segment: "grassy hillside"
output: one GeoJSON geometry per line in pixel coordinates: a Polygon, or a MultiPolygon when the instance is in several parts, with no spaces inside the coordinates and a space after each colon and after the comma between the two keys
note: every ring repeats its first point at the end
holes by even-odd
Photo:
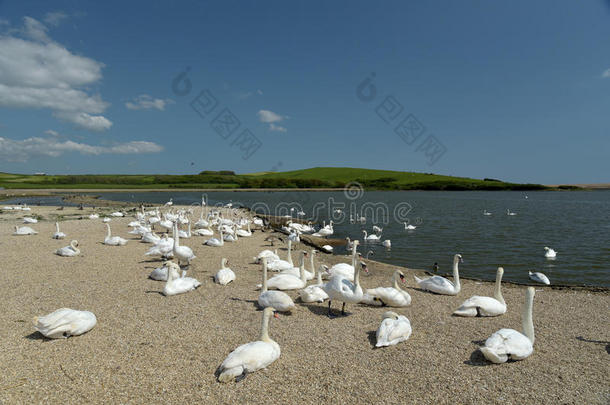
{"type": "Polygon", "coordinates": [[[395,190],[511,190],[544,189],[544,186],[533,184],[517,184],[488,179],[483,180],[432,174],[352,168],[330,168],[319,167],[308,169],[284,172],[265,172],[239,175],[229,171],[205,171],[195,175],[55,175],[43,176],[0,173],[0,186],[7,188],[61,188],[65,189],[76,188],[143,188],[224,188],[228,189],[237,188],[341,188],[350,182],[358,182],[366,189],[395,190]]]}

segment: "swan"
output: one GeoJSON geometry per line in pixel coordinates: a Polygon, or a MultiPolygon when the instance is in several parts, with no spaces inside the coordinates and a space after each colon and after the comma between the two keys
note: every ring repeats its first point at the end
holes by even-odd
{"type": "Polygon", "coordinates": [[[382,321],[376,333],[376,347],[384,347],[398,344],[399,343],[408,340],[412,332],[411,325],[409,319],[404,316],[391,311],[383,313],[382,321]]]}
{"type": "Polygon", "coordinates": [[[331,245],[325,245],[321,247],[323,248],[322,249],[326,252],[330,253],[333,252],[334,249],[333,248],[331,245]]]}
{"type": "MultiPolygon", "coordinates": [[[[305,275],[307,281],[312,280],[315,276],[316,270],[315,272],[314,257],[316,252],[313,248],[310,252],[310,258],[311,272],[305,269],[304,268],[305,275]]],[[[300,277],[301,270],[300,267],[294,267],[289,269],[280,271],[280,274],[288,274],[292,275],[296,277],[300,277]]],[[[304,267],[304,263],[300,266],[304,267]]]]}
{"type": "Polygon", "coordinates": [[[45,316],[37,317],[33,319],[35,329],[47,338],[66,338],[72,336],[77,336],[85,333],[92,329],[96,324],[97,320],[95,316],[92,312],[75,310],[67,308],[61,308],[45,316]]]}
{"type": "Polygon", "coordinates": [[[323,289],[324,284],[322,280],[322,271],[326,271],[327,266],[321,264],[319,269],[317,273],[317,283],[310,285],[299,291],[299,295],[302,302],[307,303],[318,302],[322,302],[329,298],[327,293],[323,289]]]}
{"type": "Polygon", "coordinates": [[[159,237],[156,233],[152,232],[147,232],[142,235],[141,241],[145,243],[151,243],[155,244],[161,241],[161,237],[159,237]]]}
{"type": "Polygon", "coordinates": [[[204,245],[206,245],[214,247],[219,247],[224,245],[223,234],[222,230],[223,229],[219,228],[220,235],[219,238],[213,238],[209,239],[204,242],[204,245]]]}
{"type": "Polygon", "coordinates": [[[263,312],[260,340],[241,345],[231,352],[214,373],[219,382],[242,381],[248,374],[267,367],[279,358],[281,353],[280,346],[270,338],[268,332],[270,316],[278,317],[273,307],[266,307],[263,312]]]}
{"type": "Polygon", "coordinates": [[[415,230],[417,227],[413,225],[406,223],[408,222],[403,222],[404,226],[404,229],[407,230],[415,230]]]}
{"type": "Polygon", "coordinates": [[[256,258],[254,258],[255,263],[259,263],[261,262],[263,258],[267,258],[269,262],[270,261],[280,260],[278,255],[270,250],[266,249],[265,249],[258,254],[256,258]]]}
{"type": "Polygon", "coordinates": [[[118,236],[116,236],[112,237],[111,232],[110,226],[107,222],[106,224],[107,230],[107,235],[104,241],[105,246],[106,245],[115,246],[122,246],[126,245],[128,241],[118,236]]]}
{"type": "Polygon", "coordinates": [[[20,235],[18,236],[25,235],[33,235],[38,234],[38,232],[29,227],[25,227],[27,226],[21,227],[15,226],[15,232],[12,234],[15,235],[20,235]]]}
{"type": "Polygon", "coordinates": [[[272,271],[279,271],[291,269],[295,267],[293,263],[291,254],[292,248],[292,241],[288,239],[287,260],[282,260],[268,261],[268,269],[272,271]]]}
{"type": "Polygon", "coordinates": [[[173,204],[173,198],[169,198],[171,199],[163,205],[171,207],[173,204]]]}
{"type": "MultiPolygon", "coordinates": [[[[162,281],[167,281],[168,275],[168,271],[170,271],[170,269],[167,262],[165,262],[162,267],[155,268],[149,275],[149,278],[153,280],[162,281]]],[[[173,277],[175,278],[179,278],[181,276],[175,268],[171,268],[174,273],[173,277]]]]}
{"type": "Polygon", "coordinates": [[[328,283],[326,283],[322,288],[329,295],[328,316],[331,317],[331,306],[333,300],[343,302],[341,314],[345,316],[345,309],[346,303],[359,303],[363,297],[363,291],[360,285],[359,279],[360,271],[360,266],[365,272],[369,272],[364,263],[359,263],[362,265],[357,267],[354,276],[354,284],[345,277],[338,275],[333,276],[328,283]]]}
{"type": "Polygon", "coordinates": [[[372,228],[374,232],[380,234],[383,230],[383,228],[381,228],[375,225],[374,224],[372,228]]]}
{"type": "Polygon", "coordinates": [[[191,230],[191,226],[189,222],[188,224],[187,231],[182,230],[178,230],[179,236],[182,238],[191,238],[192,235],[191,230]]]}
{"type": "Polygon", "coordinates": [[[208,227],[204,228],[199,228],[191,232],[194,234],[200,236],[213,236],[214,234],[214,232],[208,227]]]}
{"type": "Polygon", "coordinates": [[[97,219],[99,219],[99,215],[95,213],[91,214],[87,217],[92,220],[97,219]]]}
{"type": "Polygon", "coordinates": [[[556,258],[557,252],[553,249],[548,247],[544,247],[545,251],[545,257],[549,259],[553,259],[556,258]]]}
{"type": "MultiPolygon", "coordinates": [[[[224,239],[224,241],[233,242],[237,242],[238,238],[236,234],[235,233],[234,229],[227,227],[226,230],[229,231],[225,234],[224,239]]],[[[221,229],[222,231],[222,226],[221,229]]]]}
{"type": "Polygon", "coordinates": [[[483,213],[483,215],[487,216],[491,216],[492,214],[493,213],[486,211],[488,210],[484,210],[483,213]]]}
{"type": "Polygon", "coordinates": [[[356,257],[358,254],[357,247],[360,243],[356,240],[353,241],[352,258],[352,264],[343,263],[339,263],[332,266],[326,273],[329,278],[340,275],[350,281],[354,281],[354,277],[356,262],[356,257]]]}
{"type": "Polygon", "coordinates": [[[190,261],[196,258],[191,248],[186,246],[181,246],[179,242],[180,236],[178,230],[178,224],[174,222],[174,239],[173,248],[172,253],[173,251],[174,256],[178,261],[178,266],[183,262],[187,262],[187,266],[190,265],[190,261]]]}
{"type": "Polygon", "coordinates": [[[332,235],[334,232],[333,223],[332,219],[329,223],[329,225],[326,225],[317,232],[318,236],[326,237],[332,235]]]}
{"type": "Polygon", "coordinates": [[[163,290],[163,295],[168,296],[175,295],[188,292],[197,289],[201,284],[199,281],[191,277],[176,277],[180,269],[179,265],[173,262],[167,262],[166,264],[168,267],[168,274],[166,283],[163,290]]]}
{"type": "Polygon", "coordinates": [[[288,312],[295,308],[295,305],[292,299],[285,293],[281,291],[268,291],[267,278],[267,258],[262,258],[263,268],[263,276],[261,293],[258,298],[258,304],[261,308],[272,307],[281,312],[288,312]]]}
{"type": "Polygon", "coordinates": [[[529,278],[536,282],[541,283],[546,285],[550,285],[550,281],[546,275],[540,272],[533,272],[529,271],[529,278]]]}
{"type": "Polygon", "coordinates": [[[414,276],[416,282],[421,289],[439,294],[450,295],[457,295],[460,291],[461,287],[460,285],[458,264],[463,261],[462,257],[459,253],[454,256],[453,269],[453,274],[455,285],[444,277],[438,276],[434,276],[424,279],[420,279],[416,276],[414,276]]]}
{"type": "Polygon", "coordinates": [[[478,316],[486,317],[502,315],[502,314],[506,313],[507,307],[501,292],[501,282],[504,271],[502,267],[498,267],[496,277],[494,297],[478,296],[473,296],[463,302],[461,305],[453,314],[459,316],[473,317],[478,316]]]}
{"type": "Polygon", "coordinates": [[[221,263],[221,269],[215,274],[214,279],[215,282],[222,285],[226,285],[235,280],[236,276],[234,272],[229,268],[225,266],[228,262],[227,258],[222,258],[221,263]]]}
{"type": "Polygon", "coordinates": [[[300,265],[299,267],[300,277],[290,274],[281,273],[276,275],[268,280],[267,283],[268,288],[282,290],[288,290],[301,289],[306,286],[306,278],[304,264],[305,258],[308,252],[302,251],[300,255],[300,265]]]}
{"type": "Polygon", "coordinates": [[[78,244],[78,240],[71,240],[70,245],[56,250],[55,254],[60,255],[58,256],[71,257],[76,256],[81,253],[79,249],[77,248],[78,244]]]}
{"type": "Polygon", "coordinates": [[[145,253],[146,256],[159,256],[168,258],[173,257],[173,246],[174,242],[173,238],[168,238],[167,234],[164,234],[159,242],[158,242],[145,253]]]}
{"type": "Polygon", "coordinates": [[[62,239],[66,237],[66,234],[60,231],[58,222],[55,222],[56,230],[52,237],[54,239],[62,239]]]}
{"type": "Polygon", "coordinates": [[[111,216],[116,217],[124,217],[125,215],[121,212],[117,212],[119,211],[115,212],[114,212],[110,214],[111,216]]]}
{"type": "Polygon", "coordinates": [[[518,213],[512,212],[509,210],[511,209],[507,209],[507,215],[510,216],[516,216],[517,214],[518,213]]]}
{"type": "Polygon", "coordinates": [[[391,248],[391,240],[384,240],[382,243],[382,245],[386,248],[391,248]]]}
{"type": "Polygon", "coordinates": [[[23,223],[26,224],[33,224],[38,223],[38,220],[35,218],[28,217],[24,217],[23,219],[23,223]]]}
{"type": "Polygon", "coordinates": [[[238,229],[236,232],[237,235],[241,237],[248,237],[252,236],[252,233],[250,228],[250,224],[248,221],[247,226],[247,230],[242,229],[238,229]]]}
{"type": "Polygon", "coordinates": [[[479,348],[487,360],[497,364],[506,362],[509,357],[513,360],[521,360],[526,358],[533,353],[533,345],[535,340],[533,320],[532,318],[533,302],[535,291],[534,287],[528,287],[526,293],[526,298],[524,308],[522,314],[522,320],[523,334],[513,329],[501,329],[491,335],[486,341],[484,347],[479,348]]]}
{"type": "Polygon", "coordinates": [[[405,291],[400,288],[398,281],[399,280],[403,283],[407,282],[402,271],[396,270],[392,277],[392,287],[380,287],[366,290],[366,294],[371,297],[376,301],[380,301],[385,307],[385,305],[393,307],[403,307],[411,304],[411,296],[405,291]]]}
{"type": "Polygon", "coordinates": [[[364,240],[367,241],[379,241],[380,239],[380,237],[379,236],[374,234],[368,235],[366,230],[361,231],[364,233],[364,240]]]}

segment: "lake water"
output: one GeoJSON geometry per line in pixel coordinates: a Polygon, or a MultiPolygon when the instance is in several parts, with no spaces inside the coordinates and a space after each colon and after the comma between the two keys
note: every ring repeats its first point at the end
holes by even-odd
{"type": "MultiPolygon", "coordinates": [[[[586,284],[610,287],[610,191],[570,192],[484,192],[364,191],[355,188],[345,192],[308,192],[302,191],[280,192],[205,192],[209,205],[231,202],[276,215],[296,214],[301,208],[306,214],[304,218],[312,218],[320,222],[334,220],[334,237],[364,240],[362,230],[372,233],[373,224],[383,228],[381,240],[390,239],[392,247],[388,250],[379,243],[364,243],[360,250],[364,255],[369,249],[374,252],[373,259],[408,267],[430,269],[434,262],[438,262],[442,272],[450,272],[453,254],[461,253],[465,261],[460,267],[460,275],[494,280],[497,267],[502,265],[505,269],[504,280],[528,282],[528,270],[544,272],[550,279],[552,284],[586,284]],[[544,258],[544,246],[550,246],[558,252],[555,261],[544,258]],[[350,223],[350,214],[367,217],[366,223],[350,223]],[[413,231],[406,231],[403,221],[418,227],[413,231]],[[507,215],[507,209],[517,214],[513,216],[507,215]],[[484,210],[491,212],[490,216],[483,215],[484,210]]],[[[202,192],[124,192],[96,193],[104,199],[124,201],[143,201],[162,204],[172,197],[176,204],[195,204],[201,200],[202,192]]],[[[58,204],[57,198],[30,197],[24,200],[32,204],[37,202],[58,204]]],[[[345,253],[345,248],[337,247],[334,253],[345,253]]]]}

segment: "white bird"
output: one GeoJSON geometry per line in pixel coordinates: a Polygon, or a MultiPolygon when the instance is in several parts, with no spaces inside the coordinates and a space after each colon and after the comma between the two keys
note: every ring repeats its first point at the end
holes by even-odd
{"type": "Polygon", "coordinates": [[[28,217],[24,217],[23,219],[23,223],[28,224],[33,224],[38,223],[38,220],[35,218],[28,217]]]}
{"type": "Polygon", "coordinates": [[[317,283],[310,285],[299,291],[299,295],[302,302],[307,303],[318,302],[322,302],[328,299],[328,295],[323,288],[324,284],[322,280],[322,272],[328,267],[324,265],[320,265],[320,267],[317,273],[317,283]]]}
{"type": "Polygon", "coordinates": [[[188,292],[194,290],[202,284],[199,281],[191,277],[176,277],[180,269],[179,265],[173,262],[167,262],[166,264],[168,267],[168,274],[166,283],[162,293],[167,296],[175,295],[188,292]]]}
{"type": "Polygon", "coordinates": [[[111,233],[110,225],[106,222],[107,231],[107,235],[104,241],[105,246],[106,245],[113,246],[122,246],[126,245],[128,241],[125,239],[118,236],[112,236],[111,233]]]}
{"type": "Polygon", "coordinates": [[[117,212],[119,211],[115,212],[114,212],[110,214],[111,216],[116,217],[124,217],[124,214],[121,212],[117,212]]]}
{"type": "Polygon", "coordinates": [[[556,258],[557,252],[553,249],[548,247],[544,247],[545,251],[545,257],[549,259],[553,259],[556,258]]]}
{"type": "Polygon", "coordinates": [[[78,240],[71,240],[70,245],[56,250],[55,254],[60,255],[58,256],[71,257],[76,256],[81,253],[79,249],[77,248],[78,244],[78,240]]]}
{"type": "MultiPolygon", "coordinates": [[[[314,256],[316,252],[315,250],[311,250],[310,256],[312,269],[311,272],[304,268],[304,262],[301,262],[300,267],[292,267],[292,268],[280,271],[279,275],[280,274],[287,274],[292,275],[296,277],[300,277],[301,271],[304,271],[305,277],[307,281],[312,280],[315,276],[314,256]]],[[[305,251],[305,256],[309,255],[305,251]]]]}
{"type": "Polygon", "coordinates": [[[285,293],[281,291],[268,291],[267,280],[267,257],[262,257],[263,269],[263,276],[261,293],[258,298],[258,304],[261,308],[272,307],[281,312],[288,312],[294,309],[295,305],[292,299],[285,293]]]}
{"type": "MultiPolygon", "coordinates": [[[[158,267],[153,270],[149,275],[149,278],[154,280],[161,281],[167,281],[168,275],[168,271],[170,271],[169,266],[165,262],[162,267],[158,267]]],[[[174,278],[179,278],[180,276],[176,269],[173,269],[174,273],[174,278]]]]}
{"type": "Polygon", "coordinates": [[[292,249],[292,241],[288,239],[287,245],[288,243],[287,256],[287,260],[276,260],[272,261],[268,260],[268,269],[272,271],[280,271],[285,270],[292,269],[294,266],[291,253],[292,249]]]}
{"type": "Polygon", "coordinates": [[[269,262],[270,261],[280,260],[279,256],[275,253],[268,249],[265,249],[259,253],[255,259],[255,263],[261,263],[263,258],[267,258],[269,262]]]}
{"type": "Polygon", "coordinates": [[[376,333],[376,347],[384,347],[398,344],[399,343],[408,340],[412,332],[411,325],[409,319],[392,311],[384,312],[381,324],[376,333]]]}
{"type": "Polygon", "coordinates": [[[152,232],[147,232],[143,234],[142,237],[141,241],[145,243],[151,243],[155,244],[159,242],[160,242],[161,238],[156,233],[152,232]]]}
{"type": "Polygon", "coordinates": [[[173,257],[173,246],[174,242],[173,238],[168,238],[167,234],[164,234],[159,242],[158,242],[145,253],[146,256],[155,256],[166,257],[168,258],[173,257]]]}
{"type": "Polygon", "coordinates": [[[88,218],[92,220],[100,218],[99,217],[99,215],[95,213],[91,214],[90,214],[88,218]]]}
{"type": "Polygon", "coordinates": [[[381,228],[375,225],[374,224],[372,228],[375,233],[381,233],[383,230],[383,228],[381,228]]]}
{"type": "Polygon", "coordinates": [[[506,313],[507,307],[502,295],[501,288],[501,282],[504,271],[502,267],[498,267],[496,277],[494,297],[478,296],[473,296],[463,302],[461,305],[453,314],[458,316],[473,317],[479,316],[484,317],[497,316],[506,313]]]}
{"type": "Polygon", "coordinates": [[[491,216],[492,214],[493,213],[486,211],[488,210],[484,210],[483,213],[483,215],[487,216],[491,216]]]}
{"type": "Polygon", "coordinates": [[[214,234],[214,232],[208,227],[204,228],[199,228],[191,232],[194,234],[200,236],[213,236],[214,234]]]}
{"type": "Polygon", "coordinates": [[[170,208],[173,204],[173,197],[172,199],[171,197],[169,201],[165,203],[165,206],[170,206],[170,208]]]}
{"type": "Polygon", "coordinates": [[[541,283],[546,285],[550,285],[550,281],[546,275],[540,272],[533,272],[529,271],[529,278],[536,282],[541,283]]]}
{"type": "Polygon", "coordinates": [[[382,243],[382,245],[386,248],[391,248],[391,240],[387,239],[389,240],[384,240],[382,243]]]}
{"type": "Polygon", "coordinates": [[[454,284],[445,278],[440,276],[435,276],[424,279],[420,279],[416,276],[414,276],[416,282],[421,289],[439,294],[450,295],[457,295],[460,291],[461,287],[460,285],[458,264],[463,261],[461,254],[457,254],[454,256],[453,269],[454,284]]]}
{"type": "Polygon", "coordinates": [[[72,336],[77,336],[85,333],[92,329],[96,324],[97,320],[95,316],[92,312],[75,310],[67,308],[61,308],[45,316],[34,318],[34,326],[37,331],[47,338],[66,338],[72,336]]]}
{"type": "Polygon", "coordinates": [[[372,289],[367,289],[365,292],[367,296],[372,298],[373,301],[379,301],[383,305],[394,307],[403,307],[411,304],[411,296],[399,286],[398,281],[399,280],[403,283],[407,282],[402,271],[397,270],[393,273],[392,280],[392,287],[380,287],[372,289]]]}
{"type": "Polygon", "coordinates": [[[290,290],[301,289],[305,287],[306,283],[306,277],[304,265],[304,260],[308,252],[302,251],[300,257],[300,267],[299,265],[300,278],[292,274],[287,274],[281,273],[276,275],[267,281],[268,288],[282,290],[290,290]]]}
{"type": "Polygon", "coordinates": [[[38,234],[38,232],[29,227],[21,227],[15,226],[15,232],[12,234],[15,235],[20,235],[18,236],[25,235],[33,235],[38,234]]]}
{"type": "Polygon", "coordinates": [[[229,268],[225,266],[228,262],[227,258],[222,258],[221,263],[221,269],[215,274],[214,279],[215,282],[221,285],[226,285],[235,280],[236,276],[234,272],[229,268]]]}
{"type": "Polygon", "coordinates": [[[105,217],[102,219],[102,222],[107,223],[111,222],[111,218],[105,217]]]}
{"type": "Polygon", "coordinates": [[[173,251],[174,256],[178,261],[179,266],[182,262],[186,262],[188,266],[192,260],[196,258],[191,248],[186,246],[181,246],[179,242],[180,236],[178,230],[178,224],[174,222],[174,241],[173,248],[172,253],[173,251]]]}
{"type": "Polygon", "coordinates": [[[240,237],[248,237],[252,236],[252,233],[250,227],[250,222],[248,222],[247,225],[247,230],[242,229],[238,229],[236,232],[236,234],[240,237]]]}
{"type": "Polygon", "coordinates": [[[526,298],[524,308],[522,314],[522,320],[523,334],[513,329],[501,329],[491,335],[486,341],[484,347],[479,348],[487,360],[497,364],[506,362],[510,358],[513,360],[521,360],[526,358],[533,353],[533,345],[535,340],[533,320],[533,301],[536,290],[532,287],[528,287],[526,293],[526,298]]]}
{"type": "Polygon", "coordinates": [[[58,222],[55,223],[56,227],[56,231],[53,235],[52,238],[55,239],[62,239],[66,237],[66,234],[60,231],[58,222]]]}
{"type": "Polygon", "coordinates": [[[327,252],[333,252],[334,249],[333,248],[331,245],[326,245],[322,246],[322,249],[327,252]]]}
{"type": "Polygon", "coordinates": [[[353,240],[352,256],[351,265],[346,263],[339,263],[332,266],[326,273],[328,276],[328,278],[332,278],[334,276],[341,276],[345,278],[350,281],[354,280],[355,269],[356,265],[356,258],[358,254],[357,249],[359,243],[356,239],[354,242],[353,240]]]}
{"type": "Polygon", "coordinates": [[[366,230],[361,231],[364,233],[364,240],[367,241],[379,241],[380,239],[380,237],[379,236],[374,234],[368,235],[366,230]]]}
{"type": "Polygon", "coordinates": [[[273,307],[266,307],[263,312],[261,332],[259,340],[242,345],[232,351],[217,369],[215,375],[219,382],[242,381],[248,374],[267,367],[279,358],[281,353],[280,346],[270,338],[268,332],[270,316],[278,317],[273,307]]]}
{"type": "Polygon", "coordinates": [[[509,210],[511,209],[507,209],[507,215],[510,216],[516,216],[517,214],[518,213],[512,212],[509,210]]]}
{"type": "Polygon", "coordinates": [[[215,247],[219,247],[224,245],[223,233],[221,227],[219,230],[220,234],[219,238],[212,238],[205,241],[204,244],[210,246],[215,247]]]}
{"type": "Polygon", "coordinates": [[[354,281],[353,283],[346,278],[340,275],[336,275],[331,278],[330,281],[323,286],[324,291],[328,294],[329,298],[328,311],[328,316],[331,317],[331,308],[332,300],[343,302],[341,314],[345,316],[345,309],[346,303],[351,303],[355,304],[360,302],[363,297],[363,291],[360,285],[359,277],[361,268],[366,272],[369,272],[365,264],[361,262],[361,266],[357,266],[354,276],[354,281]]]}
{"type": "Polygon", "coordinates": [[[405,228],[403,229],[408,230],[415,230],[417,227],[413,225],[406,223],[408,222],[403,222],[405,228]]]}

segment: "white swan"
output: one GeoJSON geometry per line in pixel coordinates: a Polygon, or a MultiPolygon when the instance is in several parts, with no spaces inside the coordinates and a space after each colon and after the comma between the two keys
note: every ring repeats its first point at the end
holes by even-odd
{"type": "Polygon", "coordinates": [[[332,253],[334,249],[332,246],[327,244],[327,245],[322,246],[322,250],[323,250],[328,253],[332,253]]]}
{"type": "MultiPolygon", "coordinates": [[[[160,281],[167,281],[169,268],[167,264],[167,262],[165,262],[162,267],[158,267],[153,270],[149,275],[149,278],[153,280],[160,281]]],[[[180,274],[174,269],[173,271],[175,271],[174,278],[179,278],[180,274]]]]}
{"type": "Polygon", "coordinates": [[[88,218],[92,220],[97,219],[99,219],[99,215],[95,213],[91,214],[90,214],[88,218]]]}
{"type": "Polygon", "coordinates": [[[417,227],[413,225],[406,223],[408,222],[403,222],[404,226],[404,229],[407,230],[415,230],[417,227]]]}
{"type": "Polygon", "coordinates": [[[66,338],[72,336],[77,336],[85,333],[92,329],[96,324],[97,320],[95,316],[92,312],[75,310],[67,308],[61,308],[45,316],[39,317],[35,317],[33,321],[35,329],[47,338],[66,338]]]}
{"type": "Polygon", "coordinates": [[[366,294],[371,297],[375,301],[380,301],[384,305],[395,307],[403,307],[411,304],[411,296],[405,291],[400,288],[398,281],[399,280],[403,283],[407,282],[402,271],[396,270],[392,277],[392,287],[380,287],[366,290],[366,294]]]}
{"type": "Polygon", "coordinates": [[[366,230],[361,231],[364,233],[364,240],[369,241],[379,241],[380,239],[380,237],[379,236],[374,234],[368,235],[366,230]]]}
{"type": "Polygon", "coordinates": [[[267,258],[263,258],[262,260],[263,264],[263,277],[261,293],[258,298],[258,304],[261,308],[272,307],[281,312],[288,312],[295,308],[295,305],[292,299],[285,293],[281,291],[268,291],[267,280],[267,258]]]}
{"type": "Polygon", "coordinates": [[[545,251],[545,257],[549,259],[553,259],[556,258],[557,252],[553,249],[548,247],[544,247],[545,251]]]}
{"type": "Polygon", "coordinates": [[[272,315],[278,317],[273,307],[266,307],[263,312],[261,332],[259,340],[242,345],[231,352],[214,373],[219,382],[239,381],[245,378],[248,374],[267,367],[279,358],[281,353],[280,346],[270,338],[268,332],[269,320],[272,315]]]}
{"type": "Polygon", "coordinates": [[[302,251],[300,255],[300,263],[299,267],[300,277],[296,276],[292,274],[285,274],[281,273],[276,275],[268,280],[267,284],[268,288],[282,290],[288,290],[301,289],[305,287],[306,283],[306,277],[305,273],[304,262],[307,252],[302,251]]]}
{"type": "Polygon", "coordinates": [[[23,226],[25,227],[21,227],[15,226],[15,232],[12,234],[15,235],[19,235],[17,236],[26,235],[33,235],[38,234],[38,232],[29,227],[23,226]]]}
{"type": "Polygon", "coordinates": [[[111,222],[111,218],[106,217],[105,216],[102,220],[103,223],[107,223],[111,222]]]}
{"type": "Polygon", "coordinates": [[[550,285],[550,281],[546,275],[540,272],[533,272],[529,271],[529,278],[536,282],[541,283],[546,285],[550,285]]]}
{"type": "Polygon", "coordinates": [[[460,291],[461,287],[460,285],[458,264],[463,261],[461,254],[457,254],[454,256],[453,269],[453,275],[455,284],[443,277],[439,276],[435,276],[425,279],[420,279],[416,276],[414,276],[416,282],[421,289],[439,294],[450,295],[457,295],[460,291]]]}
{"type": "Polygon", "coordinates": [[[168,238],[167,234],[164,234],[159,242],[158,242],[145,253],[146,256],[155,256],[166,257],[168,258],[173,257],[173,246],[174,242],[173,238],[168,238]]]}
{"type": "Polygon", "coordinates": [[[28,224],[33,224],[38,223],[38,220],[34,218],[28,217],[24,217],[23,219],[23,223],[28,224]]]}
{"type": "Polygon", "coordinates": [[[180,235],[179,237],[178,227],[177,223],[174,223],[174,242],[172,251],[175,257],[178,261],[178,266],[182,262],[186,262],[188,266],[192,260],[196,258],[191,248],[186,246],[181,246],[179,242],[180,235]]]}
{"type": "Polygon", "coordinates": [[[483,213],[483,215],[487,216],[491,216],[492,214],[493,213],[486,211],[488,210],[484,210],[483,213]]]}
{"type": "Polygon", "coordinates": [[[227,258],[222,258],[221,263],[221,269],[215,274],[214,279],[215,282],[221,285],[226,285],[235,280],[236,276],[234,272],[229,268],[225,266],[228,262],[227,258]]]}
{"type": "Polygon", "coordinates": [[[110,225],[106,222],[107,231],[107,235],[104,241],[105,246],[106,245],[113,246],[122,246],[126,245],[128,241],[118,236],[117,236],[112,237],[110,225]]]}
{"type": "Polygon", "coordinates": [[[463,302],[461,305],[453,314],[459,316],[472,317],[479,316],[484,317],[497,316],[506,313],[507,307],[502,295],[501,288],[501,282],[504,271],[502,267],[498,267],[496,277],[494,297],[478,296],[473,296],[463,302]]]}
{"type": "Polygon", "coordinates": [[[384,240],[382,243],[382,245],[386,248],[391,248],[391,240],[384,240]]]}
{"type": "Polygon", "coordinates": [[[125,215],[121,212],[117,212],[119,211],[115,212],[114,212],[110,214],[111,216],[116,217],[124,217],[125,215]]]}
{"type": "Polygon", "coordinates": [[[324,284],[322,280],[322,272],[328,267],[324,265],[320,265],[317,274],[317,283],[310,285],[299,291],[299,295],[302,302],[306,303],[319,302],[323,302],[329,298],[327,293],[323,289],[324,284]]]}
{"type": "Polygon", "coordinates": [[[214,232],[208,227],[204,227],[206,228],[199,228],[191,232],[194,234],[200,236],[213,236],[214,234],[214,232]]]}
{"type": "Polygon", "coordinates": [[[280,260],[268,261],[268,269],[272,271],[279,271],[291,269],[295,267],[293,263],[291,254],[292,248],[292,241],[288,239],[287,260],[280,260]]]}
{"type": "Polygon", "coordinates": [[[336,275],[331,278],[330,281],[323,286],[323,290],[329,295],[328,316],[331,317],[331,306],[333,300],[343,302],[341,314],[345,316],[345,309],[346,303],[359,303],[363,297],[363,291],[360,285],[359,277],[361,268],[366,272],[369,272],[364,263],[359,263],[362,265],[357,267],[354,276],[354,281],[353,283],[346,278],[340,275],[336,275]]]}
{"type": "Polygon", "coordinates": [[[242,229],[238,229],[236,232],[237,235],[241,237],[248,237],[252,236],[252,233],[250,227],[250,222],[248,222],[247,225],[247,230],[242,229]]]}
{"type": "Polygon", "coordinates": [[[261,263],[263,258],[267,258],[268,261],[271,261],[280,260],[279,256],[275,253],[268,249],[265,249],[258,254],[256,258],[254,258],[255,263],[261,263]]]}
{"type": "Polygon", "coordinates": [[[173,198],[169,198],[171,199],[163,205],[171,207],[173,204],[173,198]]]}
{"type": "Polygon", "coordinates": [[[175,295],[188,292],[194,290],[202,284],[199,281],[191,277],[176,277],[180,269],[179,265],[173,262],[167,262],[168,270],[168,274],[166,283],[163,290],[163,295],[168,296],[175,295]]]}
{"type": "Polygon", "coordinates": [[[507,209],[507,215],[510,216],[516,216],[517,214],[518,213],[512,212],[509,210],[511,209],[507,209]]]}
{"type": "Polygon", "coordinates": [[[56,227],[56,231],[53,235],[52,238],[55,239],[62,239],[66,237],[66,234],[60,231],[58,222],[55,223],[56,227]]]}
{"type": "Polygon", "coordinates": [[[76,256],[81,253],[79,249],[77,248],[78,244],[78,240],[71,240],[70,245],[56,250],[55,254],[60,255],[58,256],[71,257],[76,256]]]}
{"type": "MultiPolygon", "coordinates": [[[[292,275],[296,277],[300,277],[301,271],[304,271],[306,281],[312,280],[315,276],[314,257],[316,251],[311,249],[310,255],[312,271],[311,272],[305,269],[304,268],[304,263],[301,264],[300,267],[292,267],[292,268],[280,271],[279,275],[280,274],[285,274],[292,275]]],[[[307,256],[307,253],[304,254],[307,256]]]]}
{"type": "Polygon", "coordinates": [[[357,249],[359,241],[355,240],[351,243],[353,243],[352,254],[352,258],[351,265],[346,263],[339,263],[332,266],[326,273],[329,279],[335,276],[342,276],[350,281],[354,280],[355,269],[356,265],[356,258],[358,254],[357,249]]]}
{"type": "Polygon", "coordinates": [[[527,287],[526,299],[522,315],[522,320],[523,334],[513,329],[501,329],[491,335],[485,342],[485,346],[480,348],[486,359],[494,363],[503,363],[507,361],[509,357],[514,360],[521,360],[526,358],[533,353],[533,346],[535,339],[532,313],[533,309],[533,301],[536,290],[532,287],[527,287]]]}
{"type": "Polygon", "coordinates": [[[141,241],[145,243],[150,243],[155,244],[161,241],[161,237],[160,237],[155,233],[151,231],[152,232],[147,232],[142,235],[141,241]]]}
{"type": "Polygon", "coordinates": [[[219,230],[220,234],[219,238],[213,238],[209,239],[204,242],[204,245],[206,245],[214,247],[219,247],[224,245],[223,234],[221,227],[219,230]]]}
{"type": "Polygon", "coordinates": [[[411,325],[409,319],[392,311],[384,312],[381,324],[376,333],[376,347],[384,347],[398,344],[399,343],[408,340],[412,332],[411,325]]]}

